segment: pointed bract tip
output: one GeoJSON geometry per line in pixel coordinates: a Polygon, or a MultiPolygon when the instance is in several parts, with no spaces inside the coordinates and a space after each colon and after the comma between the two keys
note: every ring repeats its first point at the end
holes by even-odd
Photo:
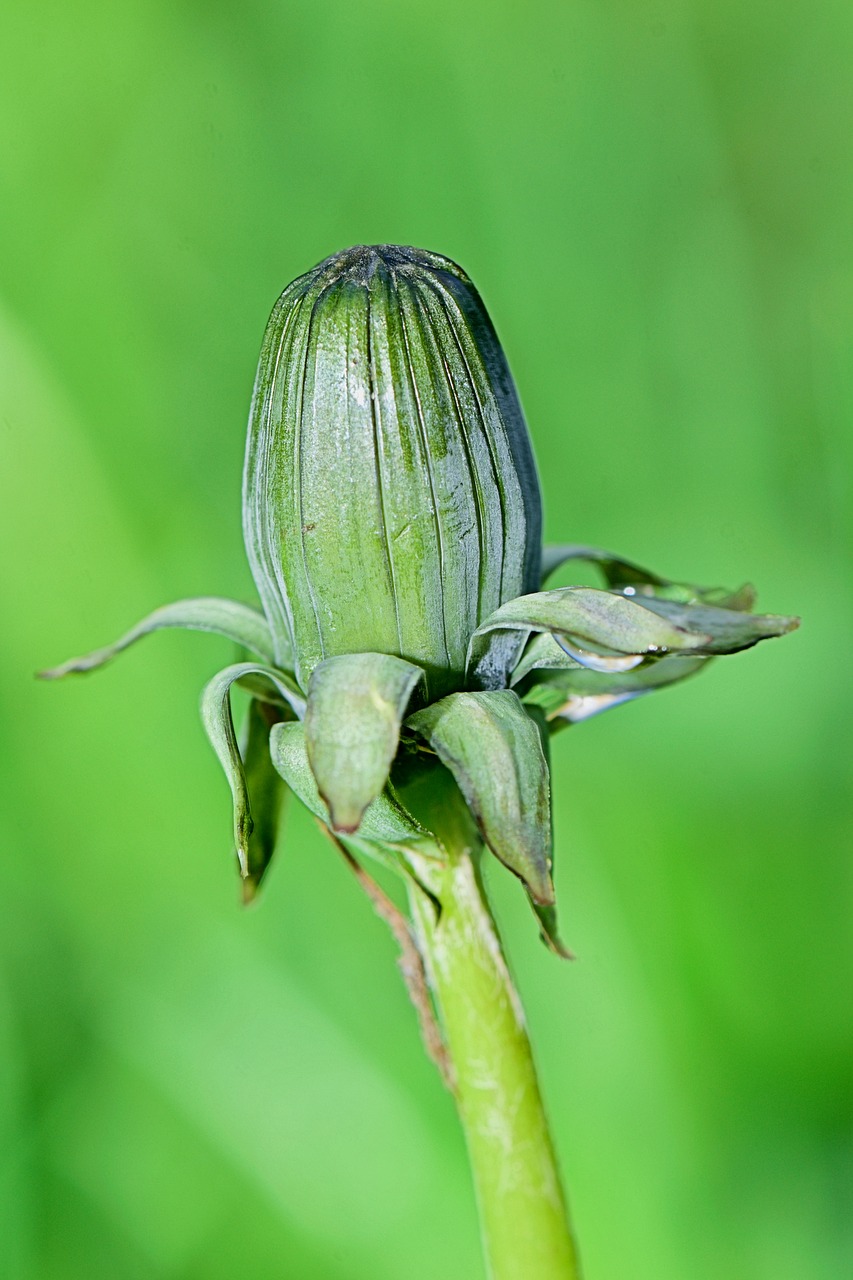
{"type": "Polygon", "coordinates": [[[244,907],[250,907],[256,900],[260,885],[259,879],[255,876],[247,875],[241,879],[241,902],[244,907]]]}
{"type": "Polygon", "coordinates": [[[337,835],[348,836],[354,835],[360,826],[363,818],[366,806],[359,808],[351,806],[335,804],[328,796],[321,791],[320,795],[329,812],[328,824],[332,832],[337,835]]]}
{"type": "Polygon", "coordinates": [[[361,823],[361,814],[355,822],[350,818],[343,820],[339,817],[334,815],[330,815],[330,825],[333,832],[338,835],[347,836],[355,835],[361,823]]]}
{"type": "Polygon", "coordinates": [[[550,938],[544,931],[540,931],[540,939],[551,952],[560,958],[569,961],[574,961],[578,958],[575,953],[558,938],[550,938]]]}
{"type": "Polygon", "coordinates": [[[726,603],[726,607],[735,611],[751,612],[757,600],[757,588],[750,582],[745,582],[736,591],[732,592],[726,603]]]}
{"type": "Polygon", "coordinates": [[[354,836],[361,823],[366,805],[359,809],[352,805],[340,805],[318,788],[320,799],[329,811],[328,828],[337,836],[354,836]]]}
{"type": "Polygon", "coordinates": [[[527,878],[525,882],[531,899],[538,907],[555,907],[556,897],[553,883],[550,877],[546,876],[533,882],[527,878]]]}

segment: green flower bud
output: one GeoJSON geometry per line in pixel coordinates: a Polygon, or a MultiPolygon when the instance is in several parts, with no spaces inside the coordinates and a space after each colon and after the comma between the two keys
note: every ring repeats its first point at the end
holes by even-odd
{"type": "Polygon", "coordinates": [[[503,603],[540,586],[541,516],[539,487],[528,433],[505,357],[479,295],[462,269],[440,255],[399,246],[356,247],[328,259],[287,287],[272,312],[263,341],[251,410],[244,481],[244,532],[252,569],[279,656],[293,652],[302,688],[323,658],[363,651],[397,655],[425,669],[430,700],[462,687],[470,634],[503,603]]]}

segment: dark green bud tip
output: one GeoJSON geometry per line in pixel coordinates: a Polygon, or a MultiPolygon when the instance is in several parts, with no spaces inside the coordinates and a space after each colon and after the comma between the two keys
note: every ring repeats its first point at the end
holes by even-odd
{"type": "Polygon", "coordinates": [[[428,251],[389,245],[355,247],[329,258],[287,287],[274,308],[263,341],[250,418],[244,485],[244,532],[253,573],[281,653],[292,647],[302,688],[322,658],[370,651],[400,656],[426,670],[429,699],[462,687],[468,639],[479,623],[508,599],[538,589],[541,545],[541,497],[528,433],[506,360],[482,301],[467,275],[450,260],[428,251]]]}

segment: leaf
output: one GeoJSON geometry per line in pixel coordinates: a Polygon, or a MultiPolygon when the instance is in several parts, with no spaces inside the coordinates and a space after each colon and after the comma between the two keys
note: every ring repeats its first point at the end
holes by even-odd
{"type": "Polygon", "coordinates": [[[710,588],[688,583],[675,582],[602,549],[580,545],[552,545],[544,547],[542,558],[542,583],[564,563],[573,560],[594,564],[601,572],[608,586],[620,590],[623,594],[674,599],[683,603],[702,602],[740,611],[750,611],[754,605],[756,593],[751,584],[745,584],[733,593],[724,588],[710,588]]]}
{"type": "MultiPolygon", "coordinates": [[[[519,597],[506,603],[482,624],[473,635],[469,649],[469,682],[480,688],[498,688],[506,684],[509,671],[515,667],[531,632],[550,632],[568,640],[570,656],[582,664],[611,670],[613,664],[595,662],[595,651],[601,657],[660,654],[671,649],[694,649],[711,639],[705,633],[674,625],[633,600],[621,595],[593,588],[569,587],[519,597]],[[516,632],[513,650],[492,645],[493,633],[516,632]]],[[[616,663],[617,669],[627,664],[616,663]]]]}
{"type": "Polygon", "coordinates": [[[254,826],[245,767],[236,740],[230,702],[231,686],[245,676],[253,673],[265,676],[276,688],[297,716],[304,711],[304,700],[302,694],[286,674],[264,665],[251,663],[238,663],[224,669],[209,681],[202,693],[201,712],[204,728],[225,772],[233,796],[234,838],[241,875],[244,881],[250,881],[255,867],[263,860],[263,851],[257,852],[251,847],[254,826]]]}
{"type": "Polygon", "coordinates": [[[488,847],[505,865],[523,880],[534,902],[545,907],[555,902],[551,875],[551,831],[549,773],[538,729],[513,691],[501,690],[454,693],[409,717],[404,727],[428,743],[452,774],[473,815],[488,847]]]}
{"type": "Polygon", "coordinates": [[[320,793],[329,810],[330,826],[340,834],[356,833],[367,806],[383,791],[398,746],[401,722],[413,690],[423,676],[421,669],[397,657],[374,652],[330,657],[316,665],[309,682],[305,726],[308,757],[320,793]]]}
{"type": "MultiPolygon", "coordinates": [[[[270,737],[270,754],[274,766],[284,780],[310,812],[324,823],[330,825],[328,808],[320,795],[308,758],[305,728],[302,724],[290,722],[273,726],[270,737]]],[[[406,848],[427,838],[433,842],[436,838],[410,815],[397,798],[389,784],[366,808],[359,826],[358,840],[406,848]]]]}
{"type": "Polygon", "coordinates": [[[213,632],[232,640],[269,662],[273,661],[274,646],[270,628],[265,617],[256,609],[240,603],[216,597],[204,597],[175,602],[155,610],[113,644],[40,673],[43,679],[57,679],[72,673],[84,673],[102,666],[140,639],[157,630],[175,628],[213,632]]]}
{"type": "Polygon", "coordinates": [[[246,874],[244,878],[244,901],[250,902],[256,894],[274,853],[284,799],[287,787],[271,761],[269,744],[270,730],[279,717],[279,712],[253,698],[250,702],[242,737],[241,751],[247,792],[251,803],[251,816],[253,823],[246,850],[246,874]]]}

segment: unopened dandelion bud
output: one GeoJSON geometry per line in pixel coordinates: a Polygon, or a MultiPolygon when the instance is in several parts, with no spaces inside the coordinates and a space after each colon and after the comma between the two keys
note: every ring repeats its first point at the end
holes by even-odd
{"type": "Polygon", "coordinates": [[[541,518],[539,487],[528,433],[505,357],[478,293],[460,267],[438,254],[397,246],[356,247],[331,257],[287,287],[273,310],[263,342],[251,413],[244,482],[244,529],[250,562],[263,603],[281,649],[294,652],[298,679],[304,688],[316,664],[328,656],[370,651],[400,656],[425,670],[428,699],[462,688],[469,638],[480,622],[506,601],[538,588],[541,518]]]}

